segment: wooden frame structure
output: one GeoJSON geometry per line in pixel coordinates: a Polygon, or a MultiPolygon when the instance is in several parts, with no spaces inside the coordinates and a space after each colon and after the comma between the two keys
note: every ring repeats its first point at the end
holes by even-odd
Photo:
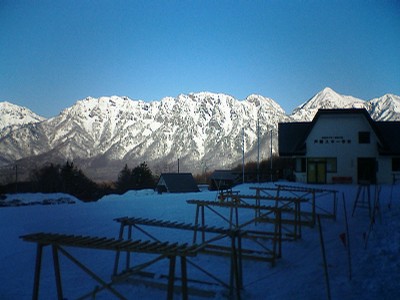
{"type": "MultiPolygon", "coordinates": [[[[319,189],[315,188],[275,184],[275,187],[251,187],[250,189],[257,191],[255,196],[257,204],[261,200],[269,200],[276,201],[285,206],[284,201],[289,201],[285,204],[290,206],[290,201],[299,201],[302,203],[310,205],[311,207],[310,211],[305,211],[303,206],[300,213],[303,218],[301,224],[307,226],[314,227],[316,224],[317,214],[322,217],[336,219],[338,196],[339,191],[327,189],[319,189]],[[332,202],[332,210],[330,211],[323,208],[317,205],[317,199],[328,195],[331,196],[332,202]],[[290,195],[292,197],[282,196],[282,192],[290,195]]],[[[276,205],[280,205],[277,202],[276,205]]]]}
{"type": "MultiPolygon", "coordinates": [[[[274,266],[276,259],[281,257],[282,249],[282,223],[281,219],[282,209],[269,206],[253,205],[230,201],[226,202],[195,200],[187,200],[187,203],[196,205],[195,223],[196,229],[194,233],[193,243],[197,242],[197,231],[201,231],[201,242],[205,242],[205,232],[201,230],[205,225],[205,210],[206,208],[228,223],[230,228],[242,231],[245,233],[240,235],[240,243],[243,238],[250,240],[259,245],[262,250],[260,251],[249,249],[242,249],[242,257],[250,259],[269,262],[274,266]],[[245,227],[260,219],[269,220],[274,224],[274,231],[254,230],[244,230],[245,227]],[[256,218],[242,223],[239,222],[239,209],[257,209],[265,212],[256,218]],[[225,208],[229,208],[229,219],[224,216],[215,209],[215,207],[225,208]],[[269,248],[259,242],[258,239],[268,240],[272,240],[272,246],[269,248]],[[199,217],[201,220],[201,224],[199,224],[199,217]]],[[[206,250],[215,254],[220,254],[224,252],[224,247],[209,245],[206,250]]]]}
{"type": "MultiPolygon", "coordinates": [[[[208,247],[212,247],[213,242],[226,238],[230,238],[230,246],[226,248],[225,254],[231,256],[230,280],[228,284],[200,266],[189,260],[186,262],[211,278],[220,285],[228,289],[231,296],[235,295],[236,299],[240,299],[240,291],[243,287],[241,238],[246,232],[230,228],[226,229],[222,227],[208,226],[200,226],[191,224],[174,222],[154,219],[147,219],[130,217],[120,217],[113,220],[120,223],[119,239],[124,239],[124,234],[129,241],[132,237],[132,233],[133,229],[138,230],[153,240],[161,243],[161,241],[142,227],[147,226],[158,227],[181,230],[186,230],[194,232],[194,236],[198,230],[204,233],[215,234],[208,240],[204,240],[201,244],[197,244],[197,248],[198,252],[209,254],[218,254],[218,252],[212,252],[207,250],[208,247]]],[[[130,273],[130,253],[126,251],[126,257],[125,268],[119,273],[120,259],[120,251],[117,251],[114,266],[114,277],[124,276],[130,273]]],[[[196,245],[194,237],[193,246],[196,245]]]]}
{"type": "MultiPolygon", "coordinates": [[[[285,236],[290,239],[297,240],[295,239],[301,238],[301,227],[304,222],[301,219],[301,203],[308,200],[296,197],[287,197],[268,195],[260,195],[259,190],[256,195],[245,195],[238,193],[228,193],[220,194],[219,199],[222,207],[226,203],[233,203],[233,207],[250,208],[255,210],[255,216],[253,220],[254,224],[261,223],[275,223],[277,222],[276,218],[272,217],[270,213],[262,214],[262,210],[273,211],[280,210],[279,221],[280,225],[285,232],[285,236]],[[261,200],[273,201],[273,206],[269,206],[261,205],[261,200]],[[256,204],[249,204],[248,200],[254,200],[256,204]]],[[[232,215],[232,208],[231,213],[232,215]]]]}
{"type": "Polygon", "coordinates": [[[114,220],[120,223],[118,239],[92,236],[82,236],[48,233],[39,233],[20,236],[24,241],[35,242],[37,247],[33,293],[33,300],[39,299],[40,276],[42,263],[43,248],[50,245],[52,250],[58,300],[63,299],[63,293],[59,260],[59,253],[61,253],[100,284],[100,288],[96,288],[94,292],[84,295],[81,299],[89,297],[96,293],[106,289],[120,299],[127,299],[113,288],[114,284],[123,281],[129,281],[132,275],[145,273],[143,269],[165,258],[169,260],[169,268],[167,278],[167,299],[173,299],[174,292],[180,288],[182,293],[182,299],[188,299],[189,292],[194,290],[188,288],[188,281],[197,281],[188,279],[187,274],[187,263],[196,268],[214,280],[217,284],[229,289],[230,296],[240,300],[243,284],[243,276],[242,259],[249,259],[270,262],[273,266],[277,258],[282,257],[283,230],[286,230],[285,239],[294,240],[301,237],[301,225],[315,226],[318,208],[315,201],[318,196],[329,194],[333,195],[333,212],[319,211],[318,215],[335,218],[337,206],[337,191],[279,185],[274,188],[254,187],[256,195],[242,195],[236,192],[228,191],[221,193],[216,201],[194,200],[187,200],[188,204],[196,205],[196,210],[194,224],[181,223],[161,220],[123,217],[114,220]],[[107,250],[116,252],[111,282],[107,283],[63,248],[65,247],[82,248],[98,250],[107,250]],[[200,253],[224,256],[229,256],[231,260],[230,269],[230,278],[228,283],[222,280],[188,259],[200,253]],[[149,226],[191,231],[193,235],[192,242],[183,244],[167,242],[163,242],[145,230],[142,226],[149,226]],[[218,216],[227,223],[228,227],[219,227],[206,225],[205,216],[206,209],[218,216]],[[131,253],[142,253],[158,255],[155,259],[131,266],[131,253]],[[239,217],[239,210],[250,209],[255,211],[254,218],[240,222],[239,217]],[[274,224],[271,231],[250,229],[250,224],[269,223],[274,224]],[[151,239],[146,241],[138,240],[132,240],[132,233],[133,229],[141,232],[151,239]],[[242,243],[244,238],[261,246],[261,250],[252,248],[245,249],[242,243]],[[176,257],[180,257],[181,278],[175,277],[176,257]],[[119,271],[121,252],[126,254],[125,267],[119,271]],[[302,211],[302,203],[311,203],[311,212],[302,211]],[[261,205],[261,200],[274,202],[271,206],[261,205]],[[258,240],[269,240],[273,245],[267,246],[258,240]],[[228,209],[228,217],[217,208],[228,209]],[[228,243],[218,244],[217,242],[228,238],[228,243]],[[182,282],[180,287],[175,285],[176,278],[182,282]],[[254,200],[256,204],[248,204],[249,200],[254,200]],[[285,196],[289,193],[292,197],[285,196]]]}
{"type": "MultiPolygon", "coordinates": [[[[188,246],[187,244],[153,242],[137,240],[124,240],[120,239],[116,240],[112,238],[87,236],[81,236],[60,234],[48,233],[36,233],[22,236],[21,237],[24,241],[37,243],[37,248],[33,292],[32,300],[39,300],[40,276],[41,272],[43,248],[47,246],[51,246],[52,250],[57,292],[57,300],[64,300],[61,278],[61,273],[59,259],[59,252],[65,256],[101,285],[101,288],[95,290],[96,293],[104,289],[108,289],[112,293],[119,299],[127,299],[111,286],[117,282],[114,278],[110,283],[106,282],[79,261],[62,247],[71,247],[101,250],[120,251],[155,254],[159,255],[158,260],[165,258],[169,258],[169,271],[167,297],[168,300],[173,299],[175,280],[175,275],[176,257],[179,256],[181,260],[182,299],[188,299],[187,278],[187,271],[186,256],[196,256],[199,250],[197,245],[188,246]]],[[[79,298],[83,299],[94,295],[90,293],[79,298]]],[[[138,269],[142,269],[142,265],[138,269]]]]}

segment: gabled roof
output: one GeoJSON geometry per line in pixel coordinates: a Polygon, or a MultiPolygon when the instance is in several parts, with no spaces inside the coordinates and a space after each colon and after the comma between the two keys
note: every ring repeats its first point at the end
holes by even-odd
{"type": "Polygon", "coordinates": [[[307,138],[314,126],[322,115],[344,115],[359,114],[363,115],[376,135],[379,141],[379,153],[383,155],[400,155],[400,144],[399,140],[400,134],[400,122],[377,122],[373,120],[366,109],[319,109],[317,113],[311,122],[280,123],[278,124],[279,136],[279,155],[282,156],[305,155],[306,151],[305,143],[307,138]]]}
{"type": "Polygon", "coordinates": [[[161,186],[164,186],[168,192],[173,193],[195,192],[199,192],[199,189],[191,173],[162,173],[157,184],[157,188],[161,186]]]}

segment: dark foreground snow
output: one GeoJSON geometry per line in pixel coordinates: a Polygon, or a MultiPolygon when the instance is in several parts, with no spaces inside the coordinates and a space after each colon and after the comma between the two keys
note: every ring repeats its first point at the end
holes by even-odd
{"type": "MultiPolygon", "coordinates": [[[[216,200],[216,193],[207,191],[191,194],[156,194],[151,190],[108,196],[94,203],[84,203],[66,195],[54,195],[54,199],[67,198],[77,203],[70,205],[38,205],[0,208],[0,299],[30,299],[32,295],[36,249],[35,244],[22,241],[19,236],[35,232],[48,232],[113,237],[118,237],[119,225],[113,219],[121,216],[142,217],[193,223],[195,214],[195,206],[186,203],[187,199],[216,200]]],[[[366,210],[357,208],[353,217],[351,213],[358,187],[351,185],[317,186],[337,190],[344,193],[349,223],[352,277],[349,281],[348,253],[340,237],[345,231],[344,209],[341,194],[339,198],[336,220],[321,219],[326,251],[332,299],[400,299],[400,186],[382,186],[378,213],[367,243],[365,239],[369,232],[370,220],[366,210]]],[[[283,243],[283,256],[274,267],[265,262],[243,261],[244,289],[241,299],[327,299],[327,295],[318,227],[312,228],[304,227],[300,241],[283,243]]],[[[63,288],[65,299],[74,299],[94,289],[97,283],[64,257],[60,257],[63,288]]],[[[68,248],[69,252],[106,281],[110,280],[114,262],[114,253],[107,251],[68,248]]],[[[56,293],[51,251],[45,247],[39,299],[56,299],[56,293]]],[[[166,291],[142,285],[124,285],[115,286],[129,299],[166,299],[166,291]]],[[[192,260],[207,270],[223,278],[229,278],[229,258],[200,255],[192,260]]],[[[152,233],[162,240],[190,242],[192,236],[186,232],[161,228],[152,228],[152,233]]],[[[37,198],[51,199],[51,195],[20,194],[8,196],[7,201],[14,199],[24,202],[41,201],[37,198]]],[[[152,266],[150,270],[160,275],[169,273],[165,261],[152,266]]],[[[206,224],[224,225],[218,216],[206,212],[206,224]]],[[[201,288],[214,290],[218,293],[213,299],[224,299],[224,290],[220,287],[197,285],[201,288]]],[[[203,280],[202,274],[188,266],[188,277],[203,280]]],[[[248,188],[255,185],[243,185],[234,189],[245,194],[255,194],[248,188]]],[[[113,295],[105,291],[96,294],[96,299],[113,299],[113,295]]],[[[254,215],[254,211],[244,211],[240,213],[240,220],[250,219],[254,215]]],[[[323,198],[318,205],[325,206],[323,198]]],[[[133,238],[148,239],[138,235],[133,238]]],[[[175,298],[181,299],[178,293],[175,298]]]]}

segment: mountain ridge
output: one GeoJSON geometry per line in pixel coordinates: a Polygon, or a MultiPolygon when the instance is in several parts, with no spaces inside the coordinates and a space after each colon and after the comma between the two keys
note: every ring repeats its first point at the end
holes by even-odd
{"type": "Polygon", "coordinates": [[[279,122],[310,121],[318,108],[353,107],[365,107],[376,120],[400,120],[400,97],[390,94],[367,101],[348,96],[341,95],[329,88],[325,88],[293,111],[292,115],[287,115],[280,105],[272,99],[256,94],[251,94],[243,100],[238,100],[231,96],[221,93],[204,92],[185,94],[181,94],[176,97],[165,97],[159,101],[147,102],[140,100],[133,100],[126,96],[90,97],[79,100],[72,106],[65,109],[57,116],[47,119],[36,120],[31,118],[31,122],[0,129],[0,165],[18,162],[30,166],[50,162],[76,161],[93,176],[101,174],[113,174],[114,178],[124,163],[135,165],[145,161],[158,173],[175,170],[179,158],[182,170],[200,173],[218,168],[228,168],[240,163],[242,156],[242,130],[244,130],[246,160],[255,160],[257,156],[257,118],[260,124],[261,159],[269,158],[271,151],[269,147],[271,129],[273,137],[273,153],[277,153],[277,126],[279,122]]]}

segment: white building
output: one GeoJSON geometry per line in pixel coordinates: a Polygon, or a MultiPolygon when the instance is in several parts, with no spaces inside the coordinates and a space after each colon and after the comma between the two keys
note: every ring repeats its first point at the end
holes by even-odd
{"type": "Polygon", "coordinates": [[[310,183],[391,183],[400,177],[400,122],[381,122],[373,121],[365,109],[330,109],[324,110],[320,109],[311,122],[279,123],[279,156],[284,157],[293,157],[295,161],[294,173],[296,177],[296,181],[310,183]]]}

